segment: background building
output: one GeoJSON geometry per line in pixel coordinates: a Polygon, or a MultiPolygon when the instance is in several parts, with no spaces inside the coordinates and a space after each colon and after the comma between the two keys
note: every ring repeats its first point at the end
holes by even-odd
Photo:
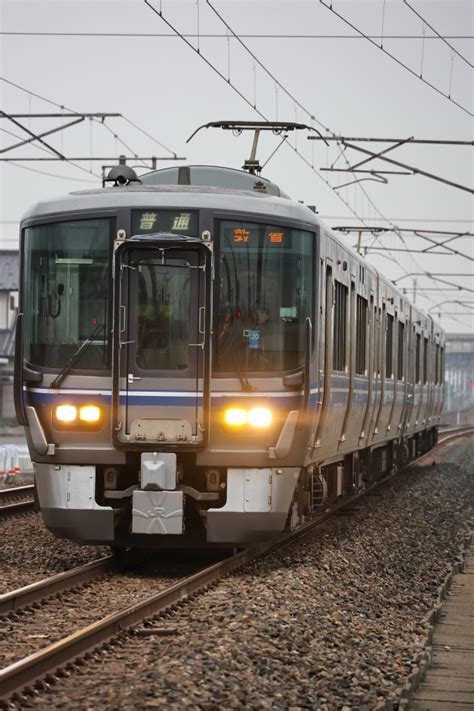
{"type": "Polygon", "coordinates": [[[474,421],[474,334],[450,334],[446,343],[446,353],[445,376],[446,386],[444,412],[454,423],[461,424],[474,421]]]}
{"type": "Polygon", "coordinates": [[[19,271],[19,252],[5,251],[0,251],[0,417],[11,418],[15,417],[13,398],[14,331],[18,305],[19,271]]]}

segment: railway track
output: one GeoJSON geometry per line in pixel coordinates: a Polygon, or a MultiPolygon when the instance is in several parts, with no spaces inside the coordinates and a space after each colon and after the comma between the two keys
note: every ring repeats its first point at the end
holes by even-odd
{"type": "MultiPolygon", "coordinates": [[[[449,427],[440,429],[440,434],[437,445],[440,445],[446,442],[457,439],[461,437],[470,435],[474,433],[474,426],[470,425],[464,425],[466,426],[449,427]]],[[[430,451],[421,456],[426,456],[430,454],[430,451]]]]}
{"type": "MultiPolygon", "coordinates": [[[[123,631],[180,603],[205,589],[257,557],[308,534],[337,512],[349,508],[365,495],[366,491],[347,498],[328,511],[317,516],[294,532],[282,535],[274,541],[253,545],[229,557],[195,572],[166,587],[55,642],[9,665],[0,672],[0,698],[5,699],[20,690],[33,685],[43,678],[49,677],[92,650],[109,642],[123,631]]],[[[60,591],[85,582],[111,569],[113,562],[111,556],[45,580],[0,597],[0,611],[9,612],[25,605],[30,605],[60,591]]],[[[474,433],[474,427],[465,427],[443,433],[437,445],[474,433]]],[[[391,474],[372,485],[372,490],[387,483],[395,474],[391,474]]],[[[409,464],[407,468],[421,461],[426,453],[409,464]]],[[[426,454],[431,457],[437,449],[435,448],[426,454]]]]}
{"type": "Polygon", "coordinates": [[[34,507],[34,485],[25,485],[25,486],[5,488],[6,489],[0,489],[0,517],[3,517],[32,510],[34,507]]]}
{"type": "Polygon", "coordinates": [[[0,615],[10,614],[27,606],[39,603],[50,597],[66,590],[70,590],[87,583],[113,569],[116,562],[116,556],[111,555],[44,579],[4,594],[0,596],[0,615]]]}

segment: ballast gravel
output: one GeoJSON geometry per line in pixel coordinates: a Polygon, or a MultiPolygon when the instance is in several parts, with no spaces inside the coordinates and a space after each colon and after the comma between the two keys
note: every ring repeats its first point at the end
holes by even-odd
{"type": "Polygon", "coordinates": [[[36,696],[23,698],[10,708],[87,709],[253,709],[374,709],[379,703],[395,700],[425,641],[424,617],[436,602],[437,590],[456,558],[471,524],[473,439],[446,449],[440,465],[414,468],[390,481],[376,496],[367,496],[349,515],[335,516],[309,536],[251,564],[178,609],[174,616],[152,621],[147,625],[170,626],[170,636],[142,636],[139,628],[122,636],[122,642],[36,696]]]}
{"type": "Polygon", "coordinates": [[[18,610],[2,619],[0,631],[0,667],[4,667],[100,619],[106,614],[111,614],[167,587],[193,571],[188,561],[180,565],[172,564],[169,560],[166,569],[162,561],[152,561],[123,566],[112,573],[108,573],[84,585],[44,600],[41,605],[18,610]]]}
{"type": "Polygon", "coordinates": [[[0,519],[0,537],[1,541],[0,550],[0,594],[4,593],[44,578],[64,571],[91,561],[109,554],[110,550],[103,546],[81,546],[73,542],[63,539],[59,539],[47,530],[42,521],[40,513],[28,512],[0,519]]]}

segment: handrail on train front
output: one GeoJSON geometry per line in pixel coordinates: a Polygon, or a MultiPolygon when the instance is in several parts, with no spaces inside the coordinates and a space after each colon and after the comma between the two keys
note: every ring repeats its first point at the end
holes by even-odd
{"type": "Polygon", "coordinates": [[[305,352],[304,375],[304,387],[303,410],[304,414],[308,411],[311,387],[311,369],[310,367],[311,363],[312,341],[312,322],[310,317],[306,317],[305,324],[305,352]]]}

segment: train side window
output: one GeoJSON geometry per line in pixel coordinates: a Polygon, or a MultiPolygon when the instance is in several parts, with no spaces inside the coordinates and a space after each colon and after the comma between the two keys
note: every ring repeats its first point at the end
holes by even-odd
{"type": "Polygon", "coordinates": [[[405,325],[399,321],[398,324],[398,348],[397,371],[397,379],[402,381],[404,372],[404,353],[405,325]]]}
{"type": "Polygon", "coordinates": [[[386,364],[385,372],[386,378],[392,378],[393,374],[393,320],[394,322],[393,315],[387,314],[386,339],[386,364]]]}
{"type": "Polygon", "coordinates": [[[333,369],[337,371],[345,371],[347,362],[346,351],[347,315],[348,287],[335,280],[334,285],[334,317],[333,340],[333,369]]]}
{"type": "Polygon", "coordinates": [[[357,295],[356,316],[356,373],[363,375],[366,373],[366,347],[367,325],[367,315],[368,305],[367,300],[359,295],[357,295]]]}
{"type": "Polygon", "coordinates": [[[444,348],[440,346],[440,376],[439,381],[440,383],[444,383],[445,378],[444,377],[444,348]]]}
{"type": "Polygon", "coordinates": [[[439,375],[440,370],[439,365],[439,351],[440,349],[438,344],[436,344],[435,355],[435,384],[439,384],[440,380],[439,375]]]}
{"type": "Polygon", "coordinates": [[[418,383],[420,382],[420,364],[421,366],[420,358],[421,342],[421,338],[420,334],[416,334],[415,357],[415,382],[418,383]]]}
{"type": "Polygon", "coordinates": [[[428,339],[424,337],[423,362],[423,384],[427,384],[428,380],[428,339]]]}

